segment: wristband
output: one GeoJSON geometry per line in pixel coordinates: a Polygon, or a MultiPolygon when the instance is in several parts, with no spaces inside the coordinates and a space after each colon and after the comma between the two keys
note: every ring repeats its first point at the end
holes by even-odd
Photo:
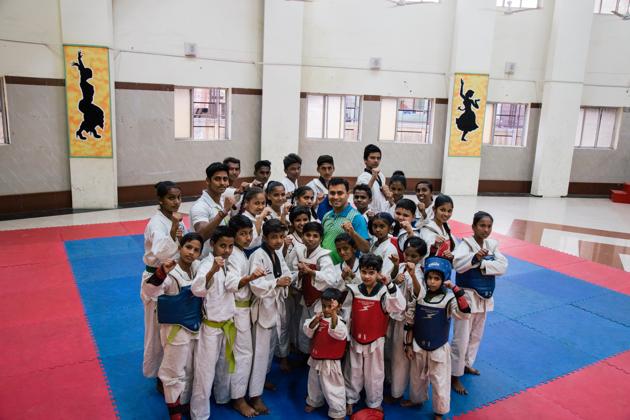
{"type": "Polygon", "coordinates": [[[452,290],[455,296],[459,298],[460,297],[464,296],[465,294],[464,290],[459,287],[455,285],[452,290]]]}

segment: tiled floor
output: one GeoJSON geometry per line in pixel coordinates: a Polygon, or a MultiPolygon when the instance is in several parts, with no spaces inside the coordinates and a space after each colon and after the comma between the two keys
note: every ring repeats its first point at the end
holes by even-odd
{"type": "MultiPolygon", "coordinates": [[[[497,197],[486,196],[476,197],[454,197],[455,205],[453,219],[465,223],[471,223],[474,212],[481,210],[490,212],[495,218],[494,229],[497,233],[501,233],[614,267],[630,271],[630,205],[614,203],[607,199],[573,198],[497,197]]],[[[0,221],[0,230],[6,230],[113,222],[146,219],[153,214],[155,206],[100,211],[27,219],[0,221]]],[[[187,213],[193,203],[182,203],[181,211],[187,213]]]]}

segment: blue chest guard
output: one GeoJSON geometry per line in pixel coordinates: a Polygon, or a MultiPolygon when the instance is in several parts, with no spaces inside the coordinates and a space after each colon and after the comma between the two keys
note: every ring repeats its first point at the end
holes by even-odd
{"type": "MultiPolygon", "coordinates": [[[[486,275],[482,273],[480,268],[474,268],[462,273],[456,273],[456,284],[460,287],[472,289],[476,291],[482,298],[488,299],[492,297],[495,287],[495,275],[486,275]]],[[[483,259],[492,261],[494,260],[494,256],[487,256],[483,259]]]]}
{"type": "Polygon", "coordinates": [[[157,306],[158,323],[163,324],[172,324],[179,325],[192,332],[198,332],[201,326],[202,312],[202,307],[203,299],[199,297],[194,296],[189,285],[181,288],[180,292],[176,295],[162,295],[158,297],[157,306]]]}
{"type": "Polygon", "coordinates": [[[413,328],[413,335],[416,342],[422,349],[429,351],[436,350],[448,342],[450,326],[450,320],[447,315],[447,306],[453,296],[447,294],[440,302],[434,303],[430,303],[423,301],[419,301],[416,306],[415,316],[415,320],[413,328]]]}

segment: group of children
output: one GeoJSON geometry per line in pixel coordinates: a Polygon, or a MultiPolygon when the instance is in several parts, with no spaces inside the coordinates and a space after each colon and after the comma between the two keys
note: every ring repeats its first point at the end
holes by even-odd
{"type": "Polygon", "coordinates": [[[435,418],[440,418],[450,410],[450,392],[467,393],[460,379],[463,374],[480,374],[473,366],[483,333],[487,311],[492,311],[495,276],[505,274],[508,260],[499,252],[497,242],[489,238],[493,221],[491,214],[477,211],[472,222],[473,236],[456,241],[447,225],[453,211],[453,199],[442,194],[434,198],[430,181],[416,184],[417,203],[405,197],[406,177],[397,170],[387,182],[380,169],[381,151],[376,145],[367,145],[364,154],[365,169],[352,190],[353,207],[347,201],[350,193],[347,181],[334,176],[334,159],[326,154],[317,159],[318,176],[303,187],[298,185],[302,161],[295,153],[284,157],[285,179],[270,182],[270,161],[256,162],[253,182],[234,185],[240,174],[240,161],[234,157],[210,164],[206,170],[206,188],[190,210],[190,233],[182,223],[180,187],[169,180],[156,184],[159,208],[145,229],[145,250],[141,289],[145,318],[143,373],[147,377],[157,377],[158,390],[162,392],[172,420],[189,413],[193,419],[209,419],[211,394],[219,405],[230,403],[242,416],[251,417],[270,412],[262,398],[264,391],[276,389],[266,378],[275,355],[283,372],[293,369],[288,357],[292,351],[309,366],[305,412],[311,412],[327,403],[330,418],[342,418],[352,414],[364,389],[366,409],[382,413],[383,400],[406,407],[418,406],[427,400],[431,383],[435,418]],[[450,319],[455,319],[453,339],[449,345],[450,319]],[[389,395],[384,396],[384,383],[389,383],[389,395]],[[402,400],[405,390],[409,389],[409,400],[402,400]],[[451,280],[453,267],[458,274],[451,280]]]}

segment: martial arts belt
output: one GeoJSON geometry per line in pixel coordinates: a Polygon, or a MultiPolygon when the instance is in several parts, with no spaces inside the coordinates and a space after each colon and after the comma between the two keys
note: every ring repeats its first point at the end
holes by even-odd
{"type": "Polygon", "coordinates": [[[235,300],[235,306],[238,308],[247,308],[251,307],[251,300],[246,299],[244,300],[235,300]]]}
{"type": "Polygon", "coordinates": [[[170,345],[180,329],[184,328],[194,333],[199,331],[201,324],[201,311],[203,299],[193,295],[190,286],[182,287],[178,295],[162,295],[157,298],[157,309],[158,323],[163,324],[172,324],[173,326],[170,331],[167,340],[170,345]]]}
{"type": "Polygon", "coordinates": [[[203,323],[207,326],[213,328],[221,329],[223,331],[226,341],[225,351],[226,359],[228,362],[228,373],[234,373],[236,364],[235,357],[233,351],[237,330],[233,320],[229,320],[221,322],[217,322],[205,319],[203,319],[203,323]]]}
{"type": "Polygon", "coordinates": [[[156,267],[152,267],[147,265],[146,267],[145,265],[145,271],[151,274],[155,273],[157,270],[157,268],[156,267]]]}
{"type": "MultiPolygon", "coordinates": [[[[487,275],[483,274],[480,268],[474,268],[462,273],[457,273],[456,278],[456,284],[461,287],[475,290],[482,298],[488,299],[492,297],[495,287],[495,275],[487,275]]],[[[494,256],[490,255],[483,258],[485,260],[494,260],[494,256]]]]}
{"type": "Polygon", "coordinates": [[[447,293],[440,302],[431,303],[427,302],[422,299],[417,302],[415,313],[415,320],[413,328],[413,335],[416,342],[421,348],[427,351],[434,351],[448,342],[450,326],[450,320],[447,315],[447,305],[453,297],[452,293],[447,293]]]}

